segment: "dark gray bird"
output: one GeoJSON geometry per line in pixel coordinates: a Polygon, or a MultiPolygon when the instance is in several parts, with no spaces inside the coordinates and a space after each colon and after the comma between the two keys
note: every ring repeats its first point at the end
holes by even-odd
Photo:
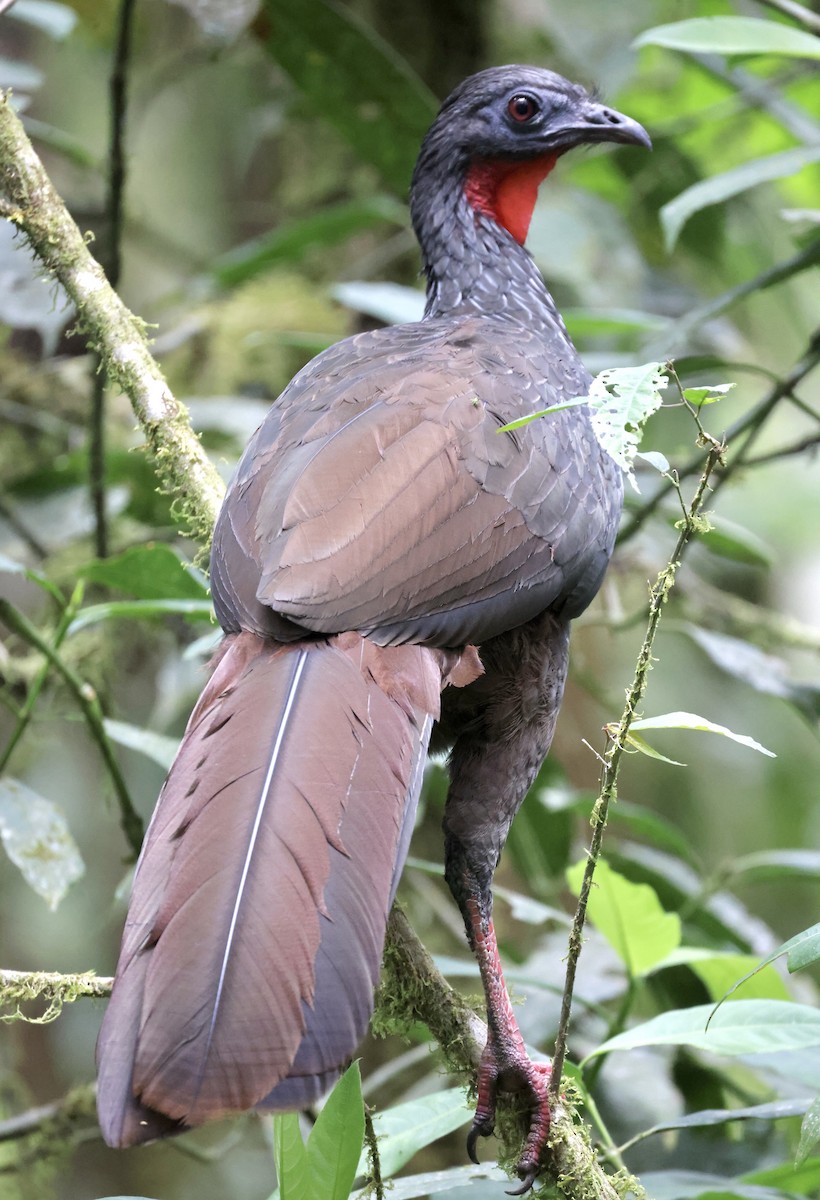
{"type": "Polygon", "coordinates": [[[304,1106],[325,1091],[353,1054],[370,1018],[387,917],[407,850],[428,744],[449,749],[450,786],[445,815],[446,875],[477,957],[486,993],[489,1038],[480,1067],[477,1111],[467,1148],[493,1129],[497,1087],[524,1088],[531,1098],[531,1126],[518,1167],[525,1191],[533,1182],[548,1130],[547,1072],[527,1057],[504,984],[492,924],[492,877],[511,822],[549,749],[565,682],[570,621],[587,607],[600,585],[612,549],[622,501],[621,472],[598,445],[583,405],[500,434],[500,425],[587,392],[590,381],[524,242],[538,187],[560,155],[583,142],[651,143],[642,127],[554,73],[526,66],[506,66],[472,75],[447,99],[422,145],[412,185],[412,214],[428,281],[424,320],[350,337],[310,361],[281,395],[244,453],[217,522],[211,563],[214,604],[226,637],[159,800],[138,867],[112,996],[99,1040],[99,1115],[109,1145],[130,1145],[253,1106],[275,1110],[304,1106]]]}

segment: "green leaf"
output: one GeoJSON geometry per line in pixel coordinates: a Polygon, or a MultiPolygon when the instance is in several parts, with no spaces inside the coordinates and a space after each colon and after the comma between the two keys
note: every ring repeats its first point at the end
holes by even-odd
{"type": "MultiPolygon", "coordinates": [[[[631,977],[636,978],[646,974],[680,944],[681,928],[679,916],[663,909],[654,890],[647,884],[633,883],[615,871],[603,860],[597,864],[588,909],[590,920],[604,936],[625,964],[631,977]]],[[[579,895],[586,862],[582,860],[567,871],[568,882],[575,895],[579,895]]]]}
{"type": "Polygon", "coordinates": [[[694,18],[652,28],[644,32],[633,42],[633,46],[655,45],[694,53],[743,54],[774,54],[819,59],[820,55],[820,40],[789,25],[756,18],[726,16],[718,17],[694,18]]]}
{"type": "Polygon", "coordinates": [[[722,385],[691,387],[683,390],[684,398],[692,405],[698,407],[715,403],[721,399],[736,386],[735,382],[722,385]]]}
{"type": "Polygon", "coordinates": [[[649,729],[680,729],[709,732],[721,735],[770,757],[777,756],[747,735],[736,734],[725,727],[695,714],[679,711],[650,718],[640,718],[633,721],[630,727],[630,732],[649,729]]]}
{"type": "Polygon", "coordinates": [[[278,1190],[281,1200],[314,1200],[315,1194],[311,1187],[311,1177],[307,1151],[302,1139],[299,1123],[299,1114],[293,1111],[273,1116],[273,1149],[278,1185],[278,1190]]]}
{"type": "Polygon", "coordinates": [[[781,946],[780,951],[787,951],[787,964],[789,972],[794,973],[820,960],[820,922],[796,935],[781,946]]]}
{"type": "Polygon", "coordinates": [[[213,621],[213,611],[211,602],[207,600],[177,599],[178,600],[150,600],[116,601],[84,607],[77,615],[69,627],[67,636],[71,636],[88,627],[106,620],[121,618],[155,618],[173,614],[183,615],[192,620],[213,621]]]}
{"type": "Polygon", "coordinates": [[[150,730],[106,717],[103,722],[106,733],[110,739],[118,744],[141,753],[163,767],[166,771],[170,769],[179,747],[178,739],[159,734],[150,730]]]}
{"type": "Polygon", "coordinates": [[[636,451],[636,457],[647,463],[660,473],[663,474],[668,473],[670,466],[668,459],[660,452],[654,451],[636,451]]]}
{"type": "Polygon", "coordinates": [[[699,541],[710,551],[730,560],[746,563],[750,565],[769,567],[773,564],[773,556],[767,545],[755,534],[736,523],[721,517],[720,524],[702,532],[699,536],[699,541]]]}
{"type": "MultiPolygon", "coordinates": [[[[307,1152],[312,1190],[309,1200],[320,1197],[324,1200],[347,1200],[356,1174],[362,1148],[365,1124],[359,1063],[355,1061],[338,1081],[323,1107],[308,1137],[307,1152]]],[[[283,1191],[282,1200],[292,1200],[283,1191]]]]}
{"type": "Polygon", "coordinates": [[[624,470],[634,489],[638,490],[632,467],[642,428],[647,419],[661,406],[662,398],[660,392],[666,385],[663,363],[651,362],[637,367],[611,368],[598,374],[590,387],[589,401],[592,409],[591,418],[594,431],[602,447],[624,470]]]}
{"type": "MultiPolygon", "coordinates": [[[[459,1189],[459,1195],[468,1194],[471,1200],[498,1200],[499,1192],[498,1183],[503,1182],[509,1183],[509,1176],[499,1168],[492,1165],[474,1165],[470,1164],[438,1171],[431,1171],[395,1180],[386,1194],[390,1200],[421,1200],[459,1189]],[[490,1187],[486,1190],[481,1187],[481,1181],[488,1181],[490,1187]],[[469,1193],[463,1192],[466,1188],[470,1188],[469,1193]]],[[[363,1189],[352,1194],[351,1200],[370,1200],[373,1194],[371,1189],[363,1189]]]]}
{"type": "MultiPolygon", "coordinates": [[[[467,1103],[463,1088],[451,1088],[444,1091],[400,1104],[374,1116],[373,1125],[379,1140],[379,1152],[382,1177],[388,1178],[395,1174],[421,1149],[467,1123],[473,1116],[473,1107],[467,1103]]],[[[367,1167],[367,1156],[362,1154],[357,1174],[363,1174],[367,1167]]]]}
{"type": "Polygon", "coordinates": [[[786,1200],[783,1192],[747,1183],[737,1178],[702,1172],[680,1169],[641,1172],[641,1183],[652,1200],[727,1200],[786,1200]]]}
{"type": "Polygon", "coordinates": [[[757,691],[786,701],[812,721],[820,711],[820,688],[792,681],[787,675],[788,667],[783,660],[762,650],[758,646],[726,634],[688,624],[677,627],[699,646],[719,669],[757,691]]]}
{"type": "Polygon", "coordinates": [[[776,1187],[780,1187],[790,1195],[816,1195],[820,1189],[820,1157],[815,1157],[796,1167],[792,1160],[746,1174],[745,1178],[748,1182],[776,1187]]]}
{"type": "Polygon", "coordinates": [[[690,964],[692,970],[702,981],[712,999],[717,1001],[727,997],[742,987],[742,998],[746,1000],[759,999],[783,1000],[788,1001],[791,997],[787,987],[775,969],[769,964],[758,964],[755,956],[727,953],[713,955],[694,961],[690,964]]]}
{"type": "Polygon", "coordinates": [[[592,382],[588,395],[574,398],[528,415],[500,427],[498,432],[514,430],[534,420],[575,406],[586,405],[590,408],[591,423],[599,444],[623,470],[635,490],[639,491],[632,468],[642,428],[646,421],[662,404],[660,389],[666,386],[663,363],[653,362],[636,367],[609,368],[599,373],[592,382]]]}
{"type": "Polygon", "coordinates": [[[193,599],[204,600],[207,596],[207,586],[201,575],[178,555],[170,546],[160,543],[131,547],[118,556],[93,561],[79,571],[80,577],[123,592],[139,600],[174,599],[193,599]]]}
{"type": "Polygon", "coordinates": [[[797,1050],[820,1045],[820,1011],[805,1005],[777,1000],[739,1000],[713,1013],[713,1005],[702,1005],[663,1013],[647,1022],[618,1034],[601,1045],[589,1055],[588,1059],[604,1053],[651,1045],[690,1045],[715,1054],[736,1055],[775,1053],[780,1050],[797,1050]]]}
{"type": "Polygon", "coordinates": [[[787,961],[788,969],[792,973],[820,959],[820,922],[796,935],[779,946],[763,959],[754,962],[746,973],[720,994],[718,1003],[721,1004],[750,979],[784,954],[788,955],[787,961]]]}
{"type": "MultiPolygon", "coordinates": [[[[673,765],[685,766],[685,764],[667,757],[656,750],[642,738],[630,730],[626,738],[626,743],[637,751],[651,758],[673,765]]],[[[615,734],[617,728],[617,724],[609,724],[605,727],[611,735],[615,734]]]]}
{"type": "Polygon", "coordinates": [[[820,160],[820,146],[812,146],[789,149],[766,157],[754,159],[724,173],[703,180],[686,189],[660,209],[660,216],[667,250],[671,251],[676,243],[679,233],[690,217],[704,208],[721,202],[762,183],[792,175],[808,165],[820,160]]]}
{"type": "Polygon", "coordinates": [[[674,1129],[709,1127],[741,1120],[778,1120],[801,1116],[806,1112],[809,1103],[805,1098],[773,1101],[741,1108],[729,1109],[706,1109],[675,1117],[644,1130],[640,1135],[641,1139],[674,1129]]]}
{"type": "Polygon", "coordinates": [[[783,850],[761,851],[733,859],[729,865],[733,877],[742,877],[746,880],[763,881],[796,878],[804,878],[810,880],[820,877],[820,851],[797,849],[781,849],[783,850]]]}
{"type": "Polygon", "coordinates": [[[420,142],[438,108],[436,99],[401,56],[375,33],[371,26],[339,4],[326,0],[314,0],[309,4],[293,4],[292,0],[266,0],[265,9],[271,26],[267,50],[293,80],[317,115],[334,125],[362,159],[376,167],[387,184],[403,198],[407,192],[420,142]]]}
{"type": "Polygon", "coordinates": [[[807,1159],[812,1150],[820,1141],[820,1094],[818,1094],[806,1113],[801,1126],[801,1133],[796,1156],[796,1166],[802,1165],[807,1159]]]}
{"type": "Polygon", "coordinates": [[[9,858],[21,871],[27,883],[55,909],[72,883],[83,875],[85,867],[64,816],[58,807],[15,778],[0,779],[0,835],[9,858]]]}
{"type": "Polygon", "coordinates": [[[232,249],[215,260],[208,273],[219,286],[227,288],[237,286],[280,264],[299,263],[309,252],[333,248],[353,235],[388,222],[398,225],[407,224],[407,212],[405,207],[389,196],[376,195],[371,197],[330,205],[306,217],[285,222],[272,231],[232,249]]]}

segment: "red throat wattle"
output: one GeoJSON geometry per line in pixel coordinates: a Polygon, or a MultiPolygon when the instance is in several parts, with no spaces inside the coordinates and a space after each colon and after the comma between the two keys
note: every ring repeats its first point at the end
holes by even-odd
{"type": "Polygon", "coordinates": [[[473,162],[468,170],[464,187],[465,196],[475,210],[489,216],[505,228],[522,246],[526,239],[540,184],[552,170],[559,155],[554,152],[534,159],[522,162],[484,159],[473,162]]]}

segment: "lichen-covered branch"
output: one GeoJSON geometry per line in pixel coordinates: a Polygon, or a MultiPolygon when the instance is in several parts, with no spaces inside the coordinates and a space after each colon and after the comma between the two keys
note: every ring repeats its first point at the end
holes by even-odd
{"type": "Polygon", "coordinates": [[[58,279],[77,307],[79,323],[91,347],[99,353],[107,378],[127,393],[155,460],[162,489],[174,497],[176,515],[195,539],[207,546],[224,489],[221,479],[190,426],[187,411],[173,396],[149,350],[144,324],[127,309],[108,283],[102,268],[90,253],[86,240],[57,194],[12,107],[8,93],[0,92],[0,214],[12,221],[25,236],[42,265],[58,279]]]}
{"type": "MultiPolygon", "coordinates": [[[[616,799],[620,764],[627,747],[629,730],[645,692],[653,660],[653,648],[662,612],[672,589],[687,545],[704,521],[699,515],[715,468],[723,462],[726,446],[712,440],[705,464],[691,503],[684,511],[678,539],[671,556],[650,590],[648,621],[643,643],[639,652],[634,675],[619,722],[611,731],[611,741],[603,762],[599,794],[594,806],[592,818],[593,830],[577,907],[569,939],[569,950],[550,1088],[555,1096],[560,1088],[577,966],[580,954],[587,906],[595,870],[600,857],[610,804],[616,799]]],[[[672,475],[673,485],[680,495],[679,481],[672,475]]]]}
{"type": "Polygon", "coordinates": [[[55,1019],[60,1014],[63,1004],[72,1002],[81,997],[107,997],[110,993],[113,981],[110,977],[98,977],[92,971],[75,974],[63,974],[48,972],[27,972],[11,970],[0,970],[0,1020],[9,1021],[22,1019],[32,1023],[43,1024],[55,1019]],[[20,1004],[40,999],[48,1004],[46,1010],[40,1017],[25,1017],[20,1010],[20,1004]]]}
{"type": "MultiPolygon", "coordinates": [[[[376,1033],[401,1032],[413,1018],[427,1026],[437,1043],[450,1070],[472,1083],[487,1034],[486,1025],[446,980],[415,933],[401,908],[395,904],[388,920],[387,940],[373,1026],[376,1033]]],[[[619,1200],[619,1193],[611,1177],[602,1169],[584,1131],[574,1120],[572,1106],[560,1096],[553,1108],[549,1146],[550,1156],[540,1180],[573,1200],[594,1196],[598,1200],[619,1200]]],[[[517,1160],[528,1116],[511,1101],[504,1105],[502,1096],[496,1133],[505,1145],[504,1159],[511,1164],[517,1160]]]]}

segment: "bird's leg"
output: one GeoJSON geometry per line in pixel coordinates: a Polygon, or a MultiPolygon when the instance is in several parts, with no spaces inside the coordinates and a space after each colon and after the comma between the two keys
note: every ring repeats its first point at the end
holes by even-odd
{"type": "Polygon", "coordinates": [[[511,1195],[523,1194],[533,1185],[549,1132],[548,1066],[530,1061],[504,981],[492,919],[492,878],[513,817],[537,773],[549,748],[561,699],[567,664],[568,634],[566,625],[547,615],[525,627],[526,638],[507,634],[480,648],[487,674],[475,685],[476,706],[462,714],[461,732],[454,742],[450,760],[450,786],[444,820],[446,878],[464,918],[467,936],[479,965],[487,1006],[488,1040],[479,1065],[477,1109],[468,1140],[468,1151],[474,1160],[477,1138],[493,1133],[497,1091],[524,1091],[530,1102],[530,1126],[517,1167],[523,1186],[511,1195]]]}

